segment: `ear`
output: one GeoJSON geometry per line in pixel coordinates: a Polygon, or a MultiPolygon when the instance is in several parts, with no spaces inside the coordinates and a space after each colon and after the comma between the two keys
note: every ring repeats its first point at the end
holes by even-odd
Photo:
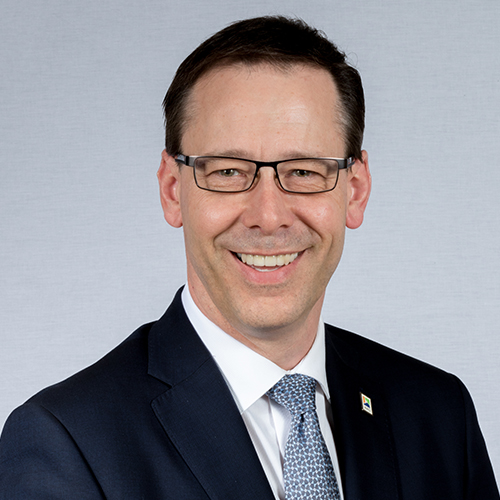
{"type": "Polygon", "coordinates": [[[365,210],[369,197],[371,189],[371,176],[368,164],[368,156],[367,152],[363,150],[361,159],[357,159],[354,165],[349,170],[347,184],[347,203],[346,226],[351,229],[356,229],[362,224],[365,210]]]}
{"type": "Polygon", "coordinates": [[[159,183],[161,204],[163,209],[165,220],[173,227],[178,228],[182,226],[182,218],[180,206],[180,172],[179,167],[174,158],[164,150],[162,153],[161,163],[157,175],[159,183]]]}

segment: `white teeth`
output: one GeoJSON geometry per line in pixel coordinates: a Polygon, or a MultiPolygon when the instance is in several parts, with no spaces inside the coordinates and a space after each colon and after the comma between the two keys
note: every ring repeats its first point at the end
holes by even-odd
{"type": "Polygon", "coordinates": [[[260,255],[254,255],[253,258],[253,265],[259,267],[265,267],[265,257],[260,255]]]}
{"type": "Polygon", "coordinates": [[[237,253],[238,257],[246,264],[251,266],[260,267],[279,267],[287,265],[295,260],[298,255],[298,252],[290,254],[284,254],[268,256],[248,254],[237,253]]]}
{"type": "Polygon", "coordinates": [[[276,265],[276,256],[266,256],[265,259],[265,266],[268,267],[275,267],[276,265]]]}

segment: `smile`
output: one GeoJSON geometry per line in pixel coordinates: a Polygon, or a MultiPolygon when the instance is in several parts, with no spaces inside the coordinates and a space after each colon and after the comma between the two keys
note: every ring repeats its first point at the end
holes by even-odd
{"type": "Polygon", "coordinates": [[[244,263],[255,268],[273,268],[285,266],[289,264],[294,261],[297,257],[299,253],[295,252],[297,253],[274,255],[269,256],[237,253],[238,258],[244,263]]]}

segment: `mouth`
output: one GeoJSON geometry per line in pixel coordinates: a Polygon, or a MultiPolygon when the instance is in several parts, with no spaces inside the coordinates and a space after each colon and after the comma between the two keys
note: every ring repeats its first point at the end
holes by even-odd
{"type": "Polygon", "coordinates": [[[265,272],[273,271],[288,265],[294,261],[300,253],[296,252],[289,254],[267,255],[236,253],[236,255],[240,261],[258,271],[265,272]]]}

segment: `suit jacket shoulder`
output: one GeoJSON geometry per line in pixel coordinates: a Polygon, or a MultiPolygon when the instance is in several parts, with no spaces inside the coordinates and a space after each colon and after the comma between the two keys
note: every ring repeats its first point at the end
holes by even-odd
{"type": "Polygon", "coordinates": [[[498,490],[470,395],[461,381],[453,375],[358,335],[327,325],[327,370],[334,416],[334,434],[345,487],[359,499],[388,498],[423,499],[428,498],[451,499],[499,499],[498,490]],[[369,397],[371,414],[363,405],[362,396],[369,397]],[[374,483],[384,491],[375,493],[371,490],[374,483]]]}
{"type": "Polygon", "coordinates": [[[214,361],[188,321],[178,295],[160,321],[142,326],[120,345],[92,366],[62,382],[40,392],[15,411],[7,421],[0,442],[0,499],[68,499],[166,499],[185,500],[235,498],[273,500],[273,495],[235,403],[214,361]]]}

